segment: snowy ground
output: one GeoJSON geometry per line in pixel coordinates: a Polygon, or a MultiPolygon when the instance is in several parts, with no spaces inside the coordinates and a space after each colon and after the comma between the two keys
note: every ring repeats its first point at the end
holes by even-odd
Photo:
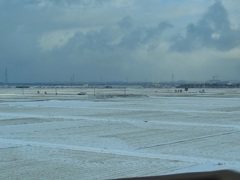
{"type": "Polygon", "coordinates": [[[199,93],[198,89],[182,93],[175,93],[173,89],[149,89],[139,88],[115,89],[108,90],[104,89],[50,88],[41,89],[35,88],[26,89],[8,88],[0,88],[0,179],[105,179],[140,176],[158,175],[197,171],[206,171],[224,169],[229,169],[240,171],[240,89],[205,89],[206,93],[199,93]],[[77,92],[87,92],[87,95],[79,96],[77,92]],[[130,95],[126,97],[114,96],[114,93],[118,95],[130,95]]]}

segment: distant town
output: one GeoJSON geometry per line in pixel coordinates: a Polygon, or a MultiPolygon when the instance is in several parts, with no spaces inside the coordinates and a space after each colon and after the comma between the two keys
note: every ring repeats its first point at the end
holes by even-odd
{"type": "Polygon", "coordinates": [[[4,88],[5,87],[27,88],[33,86],[71,86],[69,87],[76,86],[81,86],[86,88],[97,87],[107,88],[118,87],[122,87],[137,86],[145,88],[182,88],[186,90],[186,89],[193,88],[240,88],[240,82],[234,82],[217,80],[213,79],[205,82],[197,82],[179,81],[175,81],[155,82],[125,82],[121,81],[103,82],[63,82],[43,83],[9,83],[0,82],[0,87],[4,88]]]}

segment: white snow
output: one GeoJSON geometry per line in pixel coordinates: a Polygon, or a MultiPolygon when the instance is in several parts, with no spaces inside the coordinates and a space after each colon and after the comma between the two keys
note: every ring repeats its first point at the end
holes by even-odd
{"type": "MultiPolygon", "coordinates": [[[[0,99],[0,179],[108,179],[124,177],[144,176],[169,174],[187,172],[229,169],[240,171],[240,158],[239,154],[240,144],[240,91],[236,89],[209,89],[207,94],[178,94],[172,93],[172,89],[160,89],[156,90],[150,89],[129,88],[126,92],[147,95],[143,96],[103,98],[95,97],[91,94],[86,96],[78,96],[73,93],[75,89],[68,89],[72,94],[65,95],[67,89],[62,89],[58,89],[59,95],[38,95],[33,93],[38,90],[33,88],[24,92],[11,88],[2,88],[0,99]]],[[[94,91],[86,89],[86,91],[92,92],[94,91]]]]}

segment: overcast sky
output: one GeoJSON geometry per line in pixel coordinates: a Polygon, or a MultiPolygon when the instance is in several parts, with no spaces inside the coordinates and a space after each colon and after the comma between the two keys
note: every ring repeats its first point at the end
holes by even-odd
{"type": "Polygon", "coordinates": [[[5,69],[8,68],[8,82],[68,82],[74,74],[75,81],[150,81],[155,82],[170,81],[173,73],[175,80],[205,81],[211,79],[215,76],[221,80],[240,80],[240,15],[239,10],[240,0],[108,0],[0,0],[0,83],[5,81],[5,69]]]}

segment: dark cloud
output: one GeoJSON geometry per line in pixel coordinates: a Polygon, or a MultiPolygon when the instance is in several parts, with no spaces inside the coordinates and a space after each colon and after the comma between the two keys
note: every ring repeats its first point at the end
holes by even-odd
{"type": "Polygon", "coordinates": [[[146,35],[145,36],[143,40],[143,42],[148,42],[154,39],[158,39],[158,37],[160,37],[163,32],[171,28],[173,28],[173,27],[170,23],[166,22],[163,22],[159,23],[157,27],[149,28],[145,30],[146,35]]]}
{"type": "MultiPolygon", "coordinates": [[[[4,80],[4,70],[8,68],[10,82],[38,82],[68,81],[75,74],[75,80],[116,80],[124,80],[128,77],[130,81],[135,80],[150,80],[152,76],[156,81],[167,77],[171,78],[172,71],[188,78],[187,73],[190,68],[201,79],[203,75],[211,77],[213,72],[218,75],[214,69],[221,70],[226,66],[219,63],[227,59],[230,64],[226,70],[225,75],[232,73],[232,77],[239,77],[239,71],[230,69],[234,67],[239,68],[238,49],[228,52],[224,52],[239,45],[239,30],[231,28],[226,11],[220,1],[216,2],[198,22],[188,25],[184,36],[176,35],[176,31],[191,20],[188,13],[183,16],[178,11],[174,12],[171,8],[179,7],[180,3],[175,4],[175,1],[171,1],[171,6],[165,6],[169,1],[135,1],[121,0],[117,1],[105,0],[0,0],[0,82],[4,80]],[[170,50],[181,52],[194,52],[178,54],[167,51],[170,44],[170,50]],[[160,9],[165,7],[167,11],[172,12],[164,14],[160,9]],[[180,21],[173,27],[169,22],[180,21]],[[169,42],[169,38],[174,36],[173,41],[169,42]],[[207,47],[200,51],[196,50],[203,47],[207,47]],[[208,70],[203,72],[201,68],[208,70]],[[210,66],[208,61],[213,62],[210,66]],[[145,10],[148,5],[148,11],[145,10]],[[220,57],[224,59],[219,61],[220,57]]],[[[182,4],[182,11],[187,7],[182,4]]],[[[193,4],[193,8],[198,8],[193,4]]]]}
{"type": "Polygon", "coordinates": [[[132,27],[133,25],[133,20],[130,16],[126,16],[128,17],[125,17],[121,20],[118,22],[119,27],[128,29],[132,27]]]}
{"type": "MultiPolygon", "coordinates": [[[[170,23],[164,22],[162,22],[157,25],[158,26],[150,27],[140,27],[136,28],[123,36],[119,44],[118,43],[118,47],[130,49],[132,50],[137,48],[141,46],[148,45],[152,45],[152,43],[157,43],[156,45],[158,44],[157,39],[158,41],[162,34],[162,33],[168,29],[173,27],[170,23]]],[[[156,46],[150,46],[153,48],[156,46]]],[[[127,19],[124,19],[124,23],[126,20],[127,19]]],[[[121,20],[120,22],[122,22],[121,20]]]]}
{"type": "MultiPolygon", "coordinates": [[[[163,32],[172,27],[168,22],[162,22],[150,28],[142,26],[140,27],[134,27],[134,22],[131,17],[125,17],[120,21],[115,23],[119,24],[121,21],[121,26],[110,28],[112,27],[104,27],[99,30],[92,30],[84,33],[80,32],[76,33],[64,46],[64,48],[57,48],[51,51],[45,53],[47,59],[51,58],[57,60],[58,68],[69,67],[75,74],[77,78],[77,71],[79,76],[92,79],[96,78],[101,75],[105,80],[108,73],[108,80],[125,80],[127,75],[125,74],[135,74],[139,69],[135,67],[141,67],[143,72],[143,68],[147,69],[144,61],[143,65],[135,55],[136,52],[139,48],[153,44],[154,42],[159,43],[158,38],[160,38],[163,32]],[[127,26],[130,29],[126,30],[127,26]],[[130,23],[132,27],[130,28],[130,23]]],[[[152,50],[155,47],[151,46],[152,50]]],[[[150,70],[148,74],[152,71],[150,70]]]]}
{"type": "Polygon", "coordinates": [[[186,52],[198,49],[204,47],[217,49],[215,50],[225,51],[229,50],[238,46],[240,46],[240,30],[232,29],[230,23],[228,19],[228,15],[225,9],[220,1],[216,1],[212,6],[210,6],[206,14],[195,24],[189,24],[186,29],[186,36],[179,35],[175,36],[172,43],[171,50],[182,52],[186,52]]]}
{"type": "Polygon", "coordinates": [[[110,53],[114,51],[123,51],[121,50],[131,51],[141,47],[141,46],[148,45],[154,42],[157,42],[157,39],[160,38],[163,32],[172,27],[172,25],[166,22],[162,22],[155,26],[150,28],[142,26],[143,27],[132,27],[134,23],[130,16],[124,18],[118,22],[119,27],[118,29],[109,27],[105,27],[100,30],[90,31],[86,33],[76,33],[74,37],[69,40],[68,44],[65,45],[65,49],[72,50],[77,49],[77,51],[85,52],[90,51],[95,53],[100,52],[110,53]],[[127,32],[125,28],[129,28],[127,32]]]}

